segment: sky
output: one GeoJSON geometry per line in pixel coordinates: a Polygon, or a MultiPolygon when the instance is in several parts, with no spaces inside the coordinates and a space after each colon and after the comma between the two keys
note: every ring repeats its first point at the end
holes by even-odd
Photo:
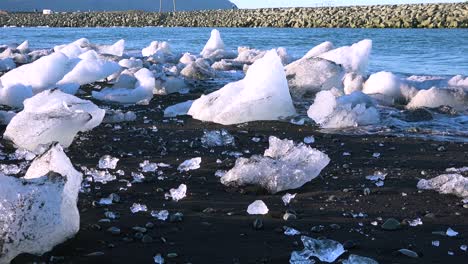
{"type": "Polygon", "coordinates": [[[385,4],[395,4],[418,3],[441,3],[460,2],[464,2],[459,0],[230,0],[234,3],[240,8],[253,8],[276,7],[305,7],[328,6],[334,6],[357,5],[362,5],[385,4]]]}

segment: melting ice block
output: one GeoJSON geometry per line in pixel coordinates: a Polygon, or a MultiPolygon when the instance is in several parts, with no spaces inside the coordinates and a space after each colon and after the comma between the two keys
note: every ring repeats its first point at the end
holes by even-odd
{"type": "Polygon", "coordinates": [[[2,87],[2,84],[0,79],[0,104],[5,105],[12,107],[20,108],[24,106],[23,105],[24,100],[33,96],[33,92],[31,86],[25,86],[21,84],[19,84],[7,87],[2,87]]]}
{"type": "Polygon", "coordinates": [[[0,174],[0,263],[8,263],[19,254],[27,253],[40,255],[50,250],[55,246],[74,236],[79,230],[80,217],[77,206],[78,195],[82,179],[82,175],[74,169],[70,161],[60,146],[56,144],[43,154],[33,161],[24,178],[20,179],[0,174]]]}
{"type": "Polygon", "coordinates": [[[224,58],[228,57],[232,57],[233,53],[225,51],[225,46],[219,31],[215,29],[213,29],[211,33],[211,36],[200,54],[204,58],[215,60],[223,59],[224,58]]]}
{"type": "Polygon", "coordinates": [[[153,60],[158,63],[166,63],[166,61],[173,61],[174,57],[170,47],[168,43],[164,41],[162,42],[154,41],[150,43],[150,45],[142,50],[142,56],[145,57],[152,57],[153,60]]]}
{"type": "Polygon", "coordinates": [[[289,140],[281,140],[272,136],[269,139],[270,146],[265,152],[263,156],[259,155],[253,155],[250,159],[242,158],[237,159],[234,168],[230,170],[221,178],[221,182],[225,185],[243,186],[244,185],[259,185],[266,189],[273,194],[281,191],[299,188],[308,182],[317,177],[322,170],[329,164],[330,160],[327,155],[302,143],[295,145],[293,141],[289,140]]]}
{"type": "Polygon", "coordinates": [[[62,85],[71,83],[75,83],[81,85],[89,84],[104,79],[109,76],[115,73],[120,71],[121,67],[116,63],[111,61],[107,61],[99,59],[97,53],[92,50],[80,55],[81,59],[72,70],[63,77],[57,84],[62,85]]]}
{"type": "Polygon", "coordinates": [[[320,240],[311,238],[306,236],[302,236],[301,239],[304,245],[304,249],[301,251],[296,251],[292,253],[290,264],[291,263],[297,264],[304,263],[299,261],[305,261],[312,257],[317,257],[320,261],[329,263],[333,262],[345,252],[343,245],[336,241],[327,239],[320,240]]]}
{"type": "Polygon", "coordinates": [[[111,55],[121,57],[123,56],[125,48],[125,40],[121,39],[112,45],[96,45],[94,48],[98,53],[106,55],[111,55]]]}
{"type": "Polygon", "coordinates": [[[57,82],[63,78],[71,69],[69,58],[61,52],[57,52],[39,59],[32,63],[21,66],[6,73],[0,79],[1,82],[4,87],[12,87],[20,85],[31,87],[35,94],[47,89],[54,88],[57,82]]]}
{"type": "Polygon", "coordinates": [[[17,147],[26,149],[33,152],[43,145],[47,145],[54,142],[59,142],[62,146],[67,147],[71,144],[76,134],[81,131],[88,131],[98,126],[102,121],[106,112],[99,108],[91,102],[80,99],[72,95],[66,94],[57,89],[45,91],[31,98],[24,101],[24,110],[17,114],[8,125],[4,134],[4,138],[13,142],[17,147]]]}
{"type": "Polygon", "coordinates": [[[178,166],[178,171],[182,172],[185,171],[195,170],[200,168],[201,161],[202,161],[201,157],[197,157],[187,160],[186,160],[178,166]]]}
{"type": "Polygon", "coordinates": [[[346,46],[335,49],[322,54],[317,57],[319,57],[340,64],[345,68],[347,72],[353,72],[357,73],[361,75],[365,75],[368,65],[370,55],[372,48],[372,40],[366,39],[361,41],[350,46],[346,46]]]}
{"type": "Polygon", "coordinates": [[[443,174],[432,179],[428,180],[423,179],[418,182],[417,187],[418,189],[429,190],[434,190],[440,193],[445,194],[452,194],[458,196],[462,198],[468,198],[468,178],[463,176],[460,174],[443,174]]]}
{"type": "Polygon", "coordinates": [[[332,42],[326,41],[316,46],[307,52],[306,55],[304,55],[303,59],[311,58],[316,57],[329,51],[334,49],[334,46],[332,42]]]}
{"type": "Polygon", "coordinates": [[[181,115],[187,115],[187,113],[191,107],[193,103],[192,99],[188,101],[184,102],[174,105],[167,107],[164,111],[164,117],[175,117],[181,115]]]}
{"type": "Polygon", "coordinates": [[[308,111],[308,116],[323,128],[334,128],[355,127],[365,125],[376,124],[380,122],[380,115],[377,109],[373,105],[372,100],[366,95],[361,92],[356,91],[349,95],[342,96],[337,98],[331,91],[322,91],[317,94],[313,105],[311,105],[308,111]]]}
{"type": "Polygon", "coordinates": [[[215,77],[215,72],[214,70],[207,61],[206,59],[200,58],[190,63],[185,66],[180,73],[183,76],[187,78],[198,80],[203,80],[215,77]]]}
{"type": "Polygon", "coordinates": [[[365,83],[363,88],[363,92],[367,94],[378,94],[386,96],[395,99],[401,98],[403,95],[401,89],[402,84],[400,78],[390,72],[377,72],[379,73],[372,74],[369,78],[365,83]]]}
{"type": "Polygon", "coordinates": [[[255,62],[249,69],[244,79],[237,82],[230,83],[219,90],[195,100],[188,112],[193,118],[204,121],[209,121],[226,125],[235,124],[252,121],[263,120],[276,120],[296,114],[289,91],[285,73],[279,57],[275,51],[271,50],[263,58],[255,62]]]}
{"type": "Polygon", "coordinates": [[[428,90],[422,90],[417,93],[410,101],[407,106],[408,109],[413,109],[425,107],[430,108],[436,108],[442,106],[449,106],[455,109],[459,110],[463,110],[467,108],[468,102],[467,96],[466,92],[462,89],[453,89],[453,90],[434,87],[428,90]]]}
{"type": "Polygon", "coordinates": [[[177,189],[171,188],[173,189],[170,189],[169,195],[173,200],[173,201],[177,202],[180,200],[181,200],[186,197],[187,187],[185,184],[181,184],[177,189]]]}
{"type": "Polygon", "coordinates": [[[9,58],[3,58],[5,59],[0,58],[0,72],[4,72],[12,70],[12,69],[16,68],[16,65],[13,59],[9,58]]]}
{"type": "Polygon", "coordinates": [[[323,59],[310,57],[312,58],[303,58],[290,64],[285,67],[287,80],[291,94],[296,98],[300,98],[307,93],[316,93],[322,90],[328,90],[335,88],[342,90],[343,88],[343,84],[342,80],[345,74],[345,71],[342,66],[330,61],[323,59]]]}
{"type": "Polygon", "coordinates": [[[265,203],[261,200],[257,200],[250,204],[247,209],[247,213],[251,215],[264,215],[268,213],[269,211],[269,210],[265,203]]]}
{"type": "Polygon", "coordinates": [[[155,79],[153,73],[144,67],[134,74],[137,81],[134,88],[122,88],[118,87],[106,88],[99,92],[95,91],[92,92],[92,96],[97,99],[103,101],[107,101],[120,103],[125,104],[147,104],[153,97],[153,90],[155,86],[155,79]]]}

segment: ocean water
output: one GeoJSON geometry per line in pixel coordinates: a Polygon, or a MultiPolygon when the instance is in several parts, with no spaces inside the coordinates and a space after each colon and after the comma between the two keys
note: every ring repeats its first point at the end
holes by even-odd
{"type": "MultiPolygon", "coordinates": [[[[352,44],[366,38],[373,40],[373,48],[370,60],[369,74],[381,71],[390,71],[404,78],[414,76],[450,78],[455,75],[468,76],[468,29],[287,29],[265,28],[220,28],[221,34],[227,49],[236,50],[240,45],[260,49],[268,49],[284,47],[293,58],[299,58],[316,45],[326,41],[332,41],[336,47],[352,44]]],[[[111,44],[120,39],[126,39],[126,50],[129,55],[139,56],[141,49],[149,45],[152,40],[168,41],[175,53],[190,52],[196,54],[200,52],[210,35],[211,28],[164,28],[160,27],[130,28],[0,28],[0,44],[11,44],[29,40],[31,49],[43,49],[71,42],[79,38],[88,38],[92,43],[103,44],[111,44]]],[[[434,120],[422,122],[405,122],[400,119],[401,109],[380,107],[383,119],[381,125],[348,130],[332,131],[343,133],[378,133],[407,136],[427,137],[440,140],[452,140],[468,142],[468,109],[455,116],[434,113],[434,120]]]]}

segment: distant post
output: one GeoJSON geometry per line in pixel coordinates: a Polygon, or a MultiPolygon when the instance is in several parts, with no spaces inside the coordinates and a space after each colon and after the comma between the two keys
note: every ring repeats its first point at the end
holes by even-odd
{"type": "Polygon", "coordinates": [[[176,12],[176,0],[173,0],[174,12],[176,12]]]}
{"type": "Polygon", "coordinates": [[[163,12],[162,11],[162,0],[160,0],[159,13],[163,12]]]}

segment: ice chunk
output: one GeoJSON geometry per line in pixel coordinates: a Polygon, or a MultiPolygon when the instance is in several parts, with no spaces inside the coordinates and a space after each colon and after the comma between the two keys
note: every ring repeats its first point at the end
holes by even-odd
{"type": "Polygon", "coordinates": [[[29,50],[29,41],[27,40],[25,41],[16,47],[16,50],[20,52],[21,53],[27,53],[29,50]]]}
{"type": "Polygon", "coordinates": [[[191,63],[190,63],[180,72],[181,76],[192,79],[197,80],[203,80],[213,78],[215,77],[215,73],[214,69],[212,69],[210,65],[206,60],[207,59],[200,58],[195,61],[191,63]]]}
{"type": "Polygon", "coordinates": [[[334,46],[332,42],[326,41],[316,46],[307,52],[306,55],[304,55],[303,59],[306,59],[316,57],[329,51],[334,49],[334,46]]]}
{"type": "Polygon", "coordinates": [[[307,144],[311,144],[315,142],[315,138],[312,136],[308,136],[309,137],[305,137],[303,140],[303,142],[307,144]]]}
{"type": "Polygon", "coordinates": [[[174,61],[174,57],[171,50],[170,46],[167,42],[163,41],[163,42],[154,41],[150,43],[150,45],[142,50],[142,56],[145,57],[151,57],[152,60],[157,63],[161,63],[172,62],[174,61]]]}
{"type": "Polygon", "coordinates": [[[125,48],[125,40],[121,39],[112,45],[104,45],[96,46],[96,49],[98,53],[106,55],[111,55],[121,57],[123,56],[125,48]]]}
{"type": "Polygon", "coordinates": [[[21,172],[21,168],[18,165],[14,164],[0,164],[0,173],[7,175],[15,175],[21,172]]]}
{"type": "Polygon", "coordinates": [[[292,253],[296,256],[301,256],[305,259],[309,259],[311,257],[317,257],[320,261],[325,262],[332,263],[345,252],[343,245],[336,241],[327,239],[320,240],[311,238],[306,236],[302,236],[301,239],[304,245],[304,251],[292,253]]]}
{"type": "Polygon", "coordinates": [[[8,125],[4,134],[4,138],[11,141],[17,146],[34,152],[42,145],[46,145],[55,142],[59,142],[62,146],[67,147],[71,144],[75,136],[79,132],[88,131],[96,127],[102,122],[105,112],[89,101],[80,99],[72,95],[66,94],[58,90],[48,90],[24,101],[24,110],[17,114],[8,125]]]}
{"type": "Polygon", "coordinates": [[[185,184],[181,184],[177,189],[172,188],[169,192],[169,195],[166,195],[166,197],[171,197],[173,201],[177,202],[180,200],[181,200],[186,197],[187,187],[185,184]]]}
{"type": "Polygon", "coordinates": [[[105,155],[100,158],[98,166],[101,169],[116,169],[119,159],[111,156],[109,155],[105,155]]]}
{"type": "Polygon", "coordinates": [[[219,90],[195,100],[188,112],[193,118],[227,125],[259,120],[275,120],[294,115],[295,111],[289,91],[285,74],[279,58],[275,51],[269,51],[264,57],[253,64],[249,69],[246,76],[243,80],[229,84],[219,90]]]}
{"type": "Polygon", "coordinates": [[[421,179],[417,184],[417,189],[429,190],[433,190],[437,191],[442,194],[452,194],[458,196],[462,198],[468,198],[468,178],[463,176],[460,174],[444,174],[429,180],[421,179]]]}
{"type": "Polygon", "coordinates": [[[233,57],[233,53],[225,51],[225,46],[219,31],[215,29],[213,29],[211,33],[211,36],[200,54],[204,58],[212,59],[213,60],[217,60],[222,59],[228,57],[233,57]]]}
{"type": "Polygon", "coordinates": [[[12,58],[7,58],[1,59],[0,57],[0,72],[4,72],[9,71],[16,68],[16,65],[12,58]]]}
{"type": "Polygon", "coordinates": [[[322,90],[329,90],[333,88],[343,89],[343,84],[342,80],[345,74],[345,72],[342,66],[330,61],[324,59],[311,57],[312,58],[303,58],[290,64],[285,67],[286,73],[291,94],[296,98],[300,98],[308,93],[316,93],[322,90]]]}
{"type": "Polygon", "coordinates": [[[302,143],[295,145],[293,141],[289,140],[281,140],[275,137],[271,136],[269,140],[270,147],[265,151],[264,156],[254,155],[250,159],[242,158],[237,159],[234,168],[229,171],[221,178],[221,182],[225,185],[232,185],[239,186],[251,184],[259,185],[266,189],[272,193],[276,193],[284,190],[295,189],[300,187],[318,176],[322,169],[326,167],[330,161],[329,157],[325,154],[302,143]]]}
{"type": "Polygon", "coordinates": [[[341,65],[345,68],[347,72],[353,72],[357,73],[361,75],[365,75],[367,70],[370,55],[372,48],[372,40],[366,39],[361,41],[350,46],[346,46],[335,49],[327,52],[318,56],[319,57],[324,59],[329,60],[341,65]]]}
{"type": "Polygon", "coordinates": [[[377,72],[379,73],[372,74],[369,78],[365,83],[363,88],[363,92],[367,94],[378,94],[382,95],[387,96],[394,99],[400,98],[403,96],[401,90],[401,84],[402,86],[401,80],[397,76],[390,72],[377,72]]]}
{"type": "Polygon", "coordinates": [[[169,216],[169,212],[166,210],[157,211],[153,210],[152,212],[151,210],[151,216],[158,219],[158,220],[165,221],[166,221],[169,216]]]}
{"type": "Polygon", "coordinates": [[[296,229],[289,227],[282,227],[285,229],[284,234],[288,236],[294,236],[299,235],[302,233],[296,229]]]}
{"type": "Polygon", "coordinates": [[[226,130],[224,129],[220,129],[222,130],[206,131],[205,129],[203,137],[201,138],[201,142],[203,146],[210,147],[223,146],[234,145],[235,140],[233,136],[226,130]]]}
{"type": "Polygon", "coordinates": [[[451,87],[459,87],[468,88],[468,77],[464,77],[461,75],[457,75],[448,80],[448,85],[451,87]]]}
{"type": "Polygon", "coordinates": [[[55,246],[74,236],[78,232],[80,220],[77,204],[78,195],[82,179],[82,175],[74,169],[70,161],[59,145],[54,145],[41,156],[34,160],[23,179],[11,177],[0,174],[0,231],[0,263],[8,263],[19,254],[26,253],[41,255],[49,251],[55,246]]]}
{"type": "Polygon", "coordinates": [[[361,75],[354,73],[347,73],[344,78],[343,81],[344,90],[345,94],[350,94],[356,91],[361,91],[363,88],[365,82],[365,78],[361,75]]]}
{"type": "Polygon", "coordinates": [[[459,233],[452,229],[453,228],[448,228],[446,232],[446,235],[450,237],[454,237],[458,235],[459,233]]]}
{"type": "Polygon", "coordinates": [[[156,163],[152,163],[147,160],[145,160],[145,161],[139,164],[139,165],[143,172],[155,172],[157,170],[158,166],[156,163]]]}
{"type": "Polygon", "coordinates": [[[120,103],[125,104],[148,104],[153,97],[153,90],[155,86],[155,79],[153,73],[145,68],[143,68],[134,74],[137,80],[135,87],[121,88],[114,87],[110,88],[106,88],[99,92],[95,91],[92,92],[92,96],[97,99],[103,101],[108,101],[120,103]]]}
{"type": "Polygon", "coordinates": [[[147,211],[147,206],[143,204],[135,203],[131,206],[131,208],[130,209],[132,213],[145,212],[147,211]]]}
{"type": "Polygon", "coordinates": [[[328,91],[322,91],[317,94],[313,105],[311,105],[307,113],[310,118],[311,118],[323,128],[334,128],[355,127],[365,125],[376,124],[380,122],[380,115],[378,111],[373,105],[372,100],[367,96],[361,92],[353,92],[352,94],[336,98],[332,92],[328,91]]]}
{"type": "Polygon", "coordinates": [[[259,50],[255,49],[252,49],[248,47],[238,47],[238,54],[237,58],[234,59],[234,61],[239,62],[243,64],[252,64],[259,59],[263,58],[263,57],[266,53],[266,51],[259,50]]]}
{"type": "Polygon", "coordinates": [[[436,108],[442,106],[449,106],[455,109],[462,110],[466,109],[466,102],[468,102],[466,99],[467,95],[462,89],[456,90],[442,89],[434,87],[428,90],[422,90],[417,93],[410,101],[407,106],[408,109],[413,109],[425,107],[430,108],[436,108]]]}
{"type": "Polygon", "coordinates": [[[198,158],[194,158],[187,160],[186,160],[178,166],[178,171],[182,172],[185,171],[195,170],[200,168],[201,161],[201,157],[196,157],[198,158]]]}
{"type": "Polygon", "coordinates": [[[193,100],[188,100],[190,101],[183,102],[166,108],[164,112],[164,117],[175,117],[181,115],[187,115],[187,113],[191,107],[193,103],[193,100]]]}
{"type": "Polygon", "coordinates": [[[167,94],[178,93],[185,93],[189,91],[188,87],[184,79],[176,77],[167,77],[163,79],[159,79],[156,83],[156,86],[154,90],[154,94],[167,95],[167,94]]]}
{"type": "Polygon", "coordinates": [[[189,53],[184,53],[180,59],[179,61],[181,64],[185,64],[186,65],[191,63],[195,61],[197,58],[196,56],[189,53]]]}
{"type": "Polygon", "coordinates": [[[247,211],[248,214],[253,215],[263,215],[268,214],[269,210],[265,203],[261,200],[256,200],[248,206],[247,211]]]}
{"type": "Polygon", "coordinates": [[[136,112],[131,111],[125,112],[120,111],[122,110],[108,110],[107,112],[106,110],[106,115],[103,121],[103,123],[114,123],[127,122],[131,122],[135,121],[137,117],[135,113],[136,112]]]}
{"type": "Polygon", "coordinates": [[[360,256],[352,254],[351,254],[347,260],[344,260],[343,264],[378,264],[378,262],[370,258],[360,256]]]}
{"type": "Polygon", "coordinates": [[[32,86],[26,86],[21,84],[17,84],[12,86],[6,87],[2,87],[1,80],[0,81],[0,104],[5,105],[12,107],[20,108],[23,107],[23,102],[27,99],[32,97],[33,95],[33,91],[31,87],[32,86]]]}
{"type": "Polygon", "coordinates": [[[153,259],[155,264],[163,264],[165,263],[164,258],[160,255],[162,254],[157,254],[153,259]]]}
{"type": "Polygon", "coordinates": [[[112,174],[107,171],[102,171],[94,169],[90,169],[92,170],[86,170],[85,173],[87,176],[91,176],[91,177],[94,182],[98,182],[104,184],[116,180],[116,176],[112,174]]]}
{"type": "Polygon", "coordinates": [[[282,195],[282,200],[285,206],[287,206],[291,201],[291,200],[295,198],[297,194],[293,194],[287,193],[283,196],[282,195]]]}
{"type": "Polygon", "coordinates": [[[21,66],[8,72],[1,77],[0,78],[3,87],[12,87],[20,85],[31,87],[35,94],[47,89],[54,88],[57,82],[63,78],[70,70],[72,65],[70,65],[69,58],[61,52],[58,52],[41,58],[32,63],[21,66]]]}
{"type": "Polygon", "coordinates": [[[122,67],[129,69],[140,68],[144,67],[143,66],[143,64],[142,60],[138,59],[136,59],[132,57],[133,58],[128,59],[124,59],[120,60],[118,64],[122,67]]]}
{"type": "Polygon", "coordinates": [[[99,59],[95,51],[90,50],[86,53],[81,55],[84,59],[80,60],[72,70],[63,77],[57,84],[62,85],[71,83],[75,83],[81,85],[89,84],[104,79],[109,76],[115,73],[120,71],[120,66],[116,63],[111,61],[107,61],[99,59]]]}

